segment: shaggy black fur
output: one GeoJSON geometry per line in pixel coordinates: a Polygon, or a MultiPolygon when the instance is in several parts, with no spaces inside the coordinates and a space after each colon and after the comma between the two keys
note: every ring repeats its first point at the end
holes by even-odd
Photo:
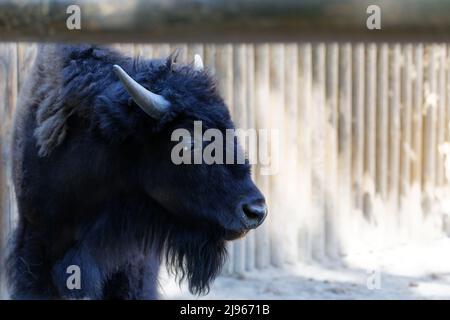
{"type": "Polygon", "coordinates": [[[192,130],[194,120],[203,120],[203,129],[216,128],[223,130],[234,127],[227,109],[216,89],[215,82],[204,72],[195,71],[191,65],[176,65],[171,56],[166,60],[138,60],[125,57],[109,49],[87,45],[47,45],[41,47],[31,76],[20,100],[16,117],[13,148],[14,180],[20,216],[7,263],[7,271],[12,298],[50,299],[55,298],[133,299],[157,298],[157,269],[163,258],[180,280],[187,279],[191,291],[198,294],[207,292],[210,283],[219,272],[226,256],[225,241],[244,235],[247,230],[242,222],[242,202],[250,200],[263,201],[263,197],[251,180],[249,166],[245,164],[223,165],[174,165],[170,159],[171,149],[177,143],[170,140],[171,134],[176,127],[192,130]],[[138,82],[171,102],[172,110],[159,120],[152,119],[135,104],[112,71],[113,64],[118,64],[138,82]],[[68,265],[78,265],[81,269],[81,290],[68,290],[66,284],[68,265]]]}

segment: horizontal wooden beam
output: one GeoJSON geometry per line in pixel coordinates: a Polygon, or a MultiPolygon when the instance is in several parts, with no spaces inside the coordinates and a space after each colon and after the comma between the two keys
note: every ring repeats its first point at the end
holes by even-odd
{"type": "Polygon", "coordinates": [[[261,0],[65,0],[0,0],[0,41],[60,41],[83,42],[265,42],[314,40],[337,41],[446,41],[450,39],[450,1],[433,0],[261,0]],[[377,5],[381,10],[381,30],[369,30],[365,24],[369,15],[366,9],[371,5],[377,5]],[[78,5],[81,12],[81,30],[69,30],[66,23],[69,16],[67,10],[70,5],[78,5]]]}

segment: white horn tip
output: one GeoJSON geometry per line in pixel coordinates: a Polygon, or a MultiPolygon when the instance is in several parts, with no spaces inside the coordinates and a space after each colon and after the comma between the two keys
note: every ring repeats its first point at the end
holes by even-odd
{"type": "Polygon", "coordinates": [[[202,71],[204,68],[203,62],[201,56],[199,54],[195,54],[194,57],[194,69],[198,71],[202,71]]]}
{"type": "Polygon", "coordinates": [[[120,78],[121,78],[126,74],[124,70],[118,65],[114,64],[113,66],[113,70],[116,75],[120,78]]]}
{"type": "Polygon", "coordinates": [[[115,64],[113,66],[113,70],[117,72],[118,71],[122,70],[123,69],[119,66],[115,64]]]}

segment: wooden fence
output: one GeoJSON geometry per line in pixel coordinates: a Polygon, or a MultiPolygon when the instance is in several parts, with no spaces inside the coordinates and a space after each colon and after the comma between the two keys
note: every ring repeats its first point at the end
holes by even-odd
{"type": "MultiPolygon", "coordinates": [[[[441,235],[447,224],[446,200],[449,196],[450,160],[450,71],[449,67],[450,51],[446,44],[396,44],[303,43],[299,44],[242,44],[116,45],[122,52],[151,58],[167,56],[175,47],[183,49],[179,60],[191,61],[195,53],[201,54],[209,71],[219,79],[220,89],[229,106],[237,126],[243,128],[276,129],[279,133],[278,139],[259,135],[259,145],[277,145],[279,149],[270,148],[271,162],[279,155],[278,173],[271,175],[261,175],[262,163],[255,164],[254,177],[269,203],[269,220],[244,239],[229,244],[230,256],[225,272],[232,274],[273,266],[278,267],[297,262],[324,261],[338,258],[345,254],[377,250],[408,241],[419,241],[441,235]]],[[[17,218],[9,170],[8,153],[13,114],[18,92],[32,63],[36,50],[33,44],[0,43],[0,230],[3,245],[17,218]]]]}

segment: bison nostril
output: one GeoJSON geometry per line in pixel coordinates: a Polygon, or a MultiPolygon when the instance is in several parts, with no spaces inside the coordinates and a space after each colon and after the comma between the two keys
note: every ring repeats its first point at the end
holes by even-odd
{"type": "Polygon", "coordinates": [[[267,206],[263,203],[258,202],[258,203],[243,204],[243,211],[246,217],[252,225],[255,225],[255,227],[261,223],[264,219],[267,213],[267,206]]]}

